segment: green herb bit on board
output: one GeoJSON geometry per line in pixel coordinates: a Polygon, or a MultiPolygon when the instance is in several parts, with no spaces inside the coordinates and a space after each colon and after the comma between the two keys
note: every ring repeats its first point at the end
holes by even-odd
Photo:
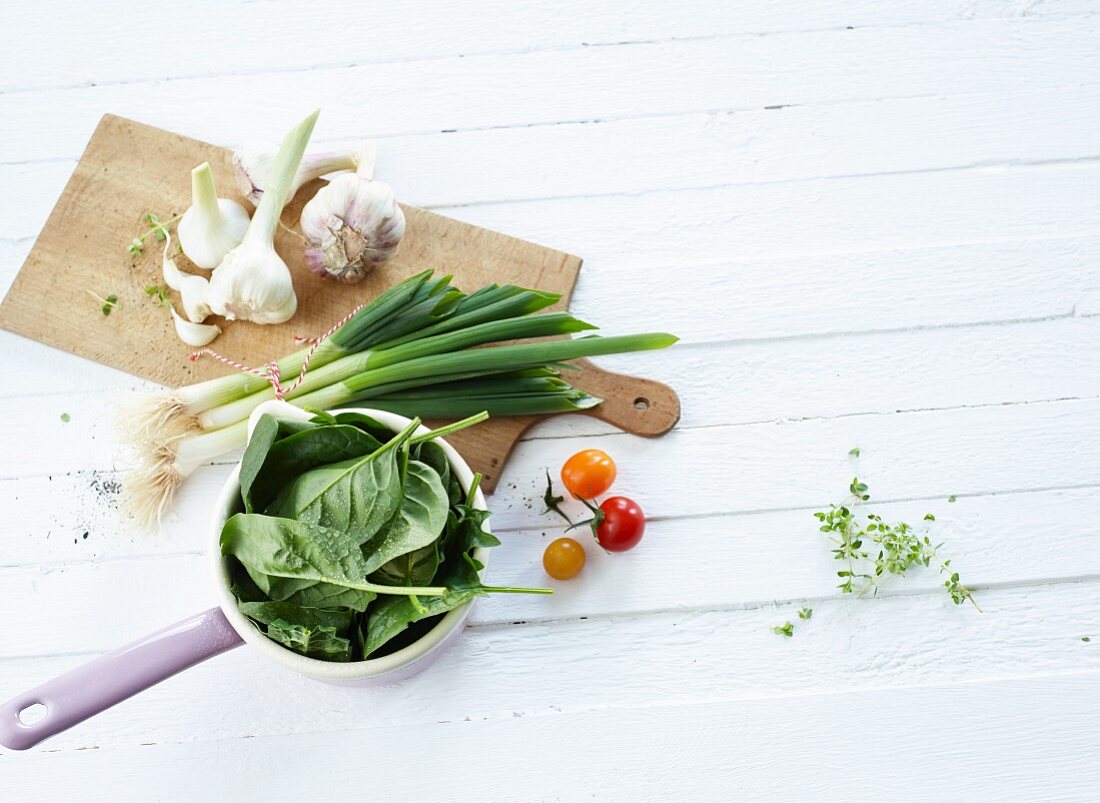
{"type": "Polygon", "coordinates": [[[121,303],[118,299],[117,295],[112,293],[102,297],[88,289],[88,294],[98,302],[100,303],[102,315],[106,317],[110,315],[113,309],[121,307],[121,303]]]}
{"type": "Polygon", "coordinates": [[[813,612],[811,608],[803,606],[798,612],[798,615],[801,620],[806,621],[812,618],[813,612]]]}
{"type": "Polygon", "coordinates": [[[168,233],[167,225],[173,222],[177,217],[163,223],[159,220],[158,216],[152,213],[146,213],[143,217],[143,221],[151,227],[149,230],[131,240],[127,249],[130,254],[135,256],[141,254],[144,248],[144,241],[149,235],[153,235],[157,240],[162,242],[166,240],[168,233]]]}
{"type": "Polygon", "coordinates": [[[168,290],[167,286],[159,285],[144,286],[144,291],[151,301],[159,306],[166,307],[172,306],[168,294],[168,290]]]}

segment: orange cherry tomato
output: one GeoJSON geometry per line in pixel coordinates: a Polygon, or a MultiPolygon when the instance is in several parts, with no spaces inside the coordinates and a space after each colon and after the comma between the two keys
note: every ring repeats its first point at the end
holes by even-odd
{"type": "Polygon", "coordinates": [[[551,542],[545,550],[543,558],[544,569],[550,577],[560,580],[568,580],[577,576],[584,567],[586,560],[586,554],[582,545],[572,538],[564,537],[551,542]]]}
{"type": "Polygon", "coordinates": [[[608,454],[598,449],[587,449],[575,454],[566,461],[561,470],[561,477],[564,485],[575,498],[592,499],[608,490],[616,478],[617,470],[615,463],[608,454]]]}

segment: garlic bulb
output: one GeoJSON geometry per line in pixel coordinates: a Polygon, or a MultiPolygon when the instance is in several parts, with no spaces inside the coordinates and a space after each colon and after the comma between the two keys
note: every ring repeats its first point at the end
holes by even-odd
{"type": "Polygon", "coordinates": [[[322,276],[334,278],[349,284],[360,281],[375,267],[384,263],[393,257],[405,232],[405,218],[394,197],[392,189],[385,183],[373,180],[374,150],[371,145],[361,154],[357,173],[337,175],[306,204],[300,217],[300,226],[306,238],[306,258],[309,269],[322,276]]]}
{"type": "Polygon", "coordinates": [[[288,267],[271,246],[262,242],[251,242],[246,238],[245,242],[229,253],[212,275],[207,295],[211,311],[230,320],[242,319],[261,324],[278,324],[290,319],[296,311],[297,303],[288,267]]]}
{"type": "Polygon", "coordinates": [[[178,234],[183,251],[196,266],[208,270],[217,266],[228,251],[241,243],[249,224],[248,213],[241,205],[231,200],[218,198],[209,164],[205,162],[192,170],[192,189],[193,203],[178,224],[178,234]]]}
{"type": "Polygon", "coordinates": [[[262,197],[242,243],[227,254],[211,276],[207,299],[213,312],[231,319],[244,319],[263,324],[283,323],[295,314],[297,303],[289,269],[276,252],[273,242],[281,211],[288,196],[307,143],[320,110],[309,116],[287,134],[280,147],[270,174],[267,190],[262,197]]]}
{"type": "Polygon", "coordinates": [[[163,252],[162,269],[163,278],[168,287],[180,293],[185,314],[188,320],[197,323],[201,322],[212,313],[206,299],[209,283],[205,277],[180,272],[175,261],[168,256],[168,252],[172,237],[168,235],[163,252]]]}
{"type": "Polygon", "coordinates": [[[185,319],[178,314],[175,309],[170,307],[170,311],[174,322],[177,335],[185,343],[194,347],[202,347],[213,341],[222,331],[217,325],[196,323],[185,319]]]}
{"type": "MultiPolygon", "coordinates": [[[[244,196],[257,206],[267,186],[278,148],[275,144],[261,141],[250,141],[234,150],[233,161],[237,183],[244,196]]],[[[284,205],[292,199],[301,186],[326,174],[355,169],[358,162],[355,154],[327,152],[305,155],[296,173],[284,205]]]]}

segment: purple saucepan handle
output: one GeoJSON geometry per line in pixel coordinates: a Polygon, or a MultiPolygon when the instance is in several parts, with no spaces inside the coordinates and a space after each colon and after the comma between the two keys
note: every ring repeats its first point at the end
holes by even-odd
{"type": "Polygon", "coordinates": [[[241,638],[228,622],[219,608],[213,608],[170,626],[87,663],[13,698],[0,706],[0,744],[15,751],[27,749],[194,665],[241,644],[241,638]],[[22,711],[37,704],[45,706],[45,714],[29,725],[19,718],[22,711]]]}

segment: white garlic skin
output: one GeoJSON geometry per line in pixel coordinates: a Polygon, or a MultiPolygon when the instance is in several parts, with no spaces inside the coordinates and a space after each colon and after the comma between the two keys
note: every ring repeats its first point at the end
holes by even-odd
{"type": "Polygon", "coordinates": [[[229,251],[239,245],[243,240],[249,224],[249,215],[242,205],[228,199],[216,199],[221,219],[209,219],[198,206],[192,206],[183,216],[178,225],[177,234],[184,253],[197,267],[207,270],[215,268],[229,251]]]}
{"type": "Polygon", "coordinates": [[[341,174],[321,189],[304,207],[299,223],[307,242],[305,253],[308,266],[314,273],[351,284],[360,281],[375,267],[394,257],[405,231],[405,217],[389,185],[354,174],[341,174]]]}
{"type": "MultiPolygon", "coordinates": [[[[274,163],[279,146],[273,143],[262,141],[249,141],[238,147],[233,153],[233,163],[236,182],[244,197],[257,207],[268,183],[269,175],[274,163]]],[[[356,156],[350,153],[325,152],[305,155],[300,164],[284,204],[289,202],[303,185],[322,176],[340,171],[353,170],[356,166],[356,156]]]]}
{"type": "Polygon", "coordinates": [[[200,323],[212,313],[206,299],[209,285],[207,278],[191,274],[186,274],[178,270],[174,260],[166,257],[163,261],[163,276],[168,287],[180,293],[183,307],[187,318],[190,322],[200,323]]]}
{"type": "Polygon", "coordinates": [[[221,333],[221,329],[215,324],[202,324],[186,320],[176,312],[174,308],[170,309],[177,335],[185,344],[195,347],[201,347],[210,343],[221,333]]]}
{"type": "Polygon", "coordinates": [[[253,238],[229,252],[211,276],[206,299],[212,311],[231,320],[242,319],[261,324],[278,324],[290,319],[296,312],[297,302],[289,269],[271,246],[253,238]]]}

